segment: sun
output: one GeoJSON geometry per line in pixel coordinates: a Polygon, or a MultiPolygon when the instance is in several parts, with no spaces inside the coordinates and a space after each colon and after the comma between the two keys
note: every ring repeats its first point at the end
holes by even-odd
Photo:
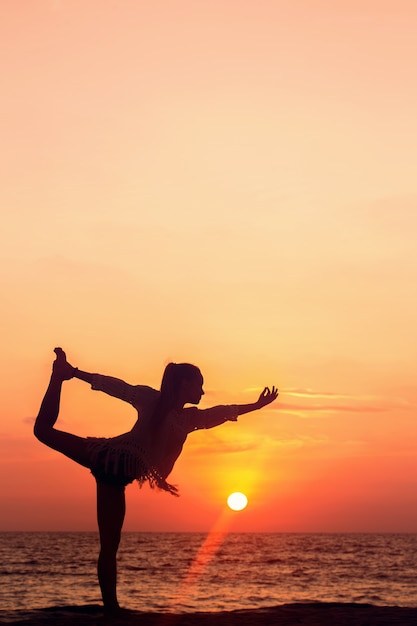
{"type": "Polygon", "coordinates": [[[247,506],[248,502],[246,495],[240,492],[231,493],[227,499],[227,503],[230,509],[237,511],[241,511],[247,506]]]}

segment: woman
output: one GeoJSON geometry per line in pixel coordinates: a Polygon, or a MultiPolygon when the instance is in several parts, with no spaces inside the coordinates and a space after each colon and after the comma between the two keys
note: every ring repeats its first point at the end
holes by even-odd
{"type": "Polygon", "coordinates": [[[41,405],[34,427],[34,434],[40,441],[91,470],[97,482],[97,511],[100,541],[100,551],[98,561],[98,576],[105,611],[111,614],[120,612],[116,590],[117,571],[116,559],[125,513],[125,486],[137,479],[140,487],[144,482],[178,496],[177,489],[166,481],[181,451],[188,434],[194,430],[215,427],[227,421],[236,421],[239,415],[259,409],[275,400],[279,391],[274,387],[264,389],[256,402],[250,404],[219,406],[203,410],[194,407],[184,408],[185,404],[198,404],[203,394],[203,378],[200,371],[196,366],[186,363],[177,364],[171,363],[165,368],[160,391],[141,385],[131,385],[117,378],[82,371],[68,363],[62,348],[55,348],[56,359],[53,365],[51,379],[41,405]],[[132,404],[138,410],[138,418],[132,430],[117,437],[107,438],[81,437],[55,429],[55,423],[58,417],[62,382],[75,377],[90,384],[92,389],[102,391],[132,404]]]}

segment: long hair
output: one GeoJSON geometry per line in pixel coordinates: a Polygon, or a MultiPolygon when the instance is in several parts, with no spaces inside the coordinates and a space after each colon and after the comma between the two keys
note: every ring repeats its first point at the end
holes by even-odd
{"type": "Polygon", "coordinates": [[[172,401],[173,404],[176,399],[183,380],[189,380],[198,374],[201,374],[199,369],[194,365],[187,363],[174,363],[170,362],[166,367],[163,374],[160,391],[161,391],[161,395],[167,402],[172,401]]]}
{"type": "Polygon", "coordinates": [[[154,436],[157,435],[158,428],[160,427],[169,411],[172,409],[176,402],[181,387],[181,383],[185,380],[189,380],[201,373],[198,367],[189,363],[175,363],[171,362],[166,367],[163,374],[160,390],[160,396],[153,412],[151,420],[151,429],[154,436]]]}

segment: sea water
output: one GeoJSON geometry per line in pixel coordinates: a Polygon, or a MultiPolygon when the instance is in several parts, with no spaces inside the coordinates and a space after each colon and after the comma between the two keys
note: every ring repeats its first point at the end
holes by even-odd
{"type": "MultiPolygon", "coordinates": [[[[251,533],[229,534],[179,533],[143,533],[125,532],[122,536],[118,562],[119,574],[118,591],[121,605],[141,611],[174,612],[230,610],[248,608],[261,608],[286,603],[313,601],[369,603],[379,605],[417,607],[417,534],[287,534],[251,533]]],[[[97,533],[0,532],[0,610],[28,610],[53,606],[92,604],[101,603],[96,574],[96,563],[99,546],[97,533]]]]}

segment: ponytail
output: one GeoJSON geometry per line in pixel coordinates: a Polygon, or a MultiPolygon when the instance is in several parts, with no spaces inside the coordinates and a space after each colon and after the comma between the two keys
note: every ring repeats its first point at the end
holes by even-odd
{"type": "Polygon", "coordinates": [[[200,370],[194,365],[187,363],[177,363],[171,362],[165,368],[161,382],[160,395],[151,419],[151,428],[155,436],[159,428],[168,412],[173,408],[183,381],[191,378],[197,374],[200,374],[200,370]]]}

